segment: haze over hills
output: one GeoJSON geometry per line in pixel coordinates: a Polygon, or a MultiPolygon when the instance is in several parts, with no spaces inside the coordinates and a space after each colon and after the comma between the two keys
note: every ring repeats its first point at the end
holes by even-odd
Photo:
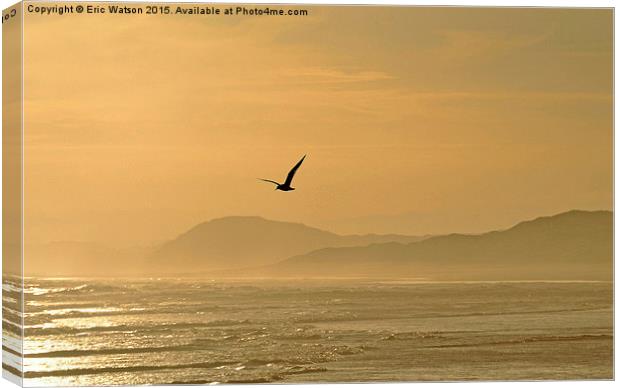
{"type": "Polygon", "coordinates": [[[474,235],[457,234],[429,237],[394,235],[340,235],[297,223],[273,221],[258,217],[225,217],[199,224],[174,239],[155,247],[124,249],[113,249],[96,243],[80,242],[57,242],[27,246],[25,265],[31,275],[62,276],[151,276],[268,277],[345,277],[412,278],[455,280],[590,280],[611,280],[613,273],[613,214],[609,211],[575,211],[519,223],[510,229],[474,235]]]}
{"type": "Polygon", "coordinates": [[[199,224],[158,248],[148,259],[153,269],[190,272],[229,268],[251,267],[272,264],[290,257],[326,247],[364,246],[375,243],[390,242],[408,243],[421,240],[425,237],[397,235],[340,235],[297,223],[274,221],[254,216],[235,216],[216,219],[199,224]]]}
{"type": "Polygon", "coordinates": [[[613,217],[611,211],[570,211],[565,213],[524,222],[504,231],[497,231],[476,235],[457,234],[434,237],[418,242],[405,244],[396,242],[370,245],[364,247],[326,248],[288,259],[276,265],[253,271],[255,275],[269,276],[314,277],[403,277],[462,280],[509,280],[538,279],[611,280],[613,276],[613,217]]]}
{"type": "Polygon", "coordinates": [[[145,258],[152,248],[148,247],[136,247],[120,249],[112,248],[102,244],[93,242],[67,241],[56,241],[47,243],[26,245],[24,252],[25,256],[24,267],[29,275],[56,276],[106,276],[115,275],[138,276],[144,273],[145,268],[149,268],[145,262],[145,258]]]}

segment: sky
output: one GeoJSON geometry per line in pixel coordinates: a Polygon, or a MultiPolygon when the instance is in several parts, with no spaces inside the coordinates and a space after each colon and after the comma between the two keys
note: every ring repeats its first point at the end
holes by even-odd
{"type": "Polygon", "coordinates": [[[89,15],[40,16],[26,13],[24,31],[25,235],[28,242],[95,241],[117,246],[149,244],[172,238],[200,222],[229,215],[257,215],[272,219],[300,222],[341,233],[393,232],[414,234],[473,233],[509,227],[515,222],[574,209],[612,209],[612,10],[514,8],[310,7],[308,17],[89,15]],[[283,180],[290,168],[306,153],[307,157],[292,183],[297,191],[283,193],[256,178],[283,180]]]}

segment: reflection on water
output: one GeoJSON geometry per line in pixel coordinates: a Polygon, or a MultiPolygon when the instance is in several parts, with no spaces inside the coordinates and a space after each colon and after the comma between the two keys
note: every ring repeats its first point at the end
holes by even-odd
{"type": "MultiPolygon", "coordinates": [[[[461,283],[346,281],[283,281],[279,280],[229,281],[162,279],[103,280],[91,279],[30,279],[26,283],[24,365],[26,385],[93,385],[240,382],[381,381],[499,379],[612,379],[612,284],[580,282],[475,282],[461,283]]],[[[16,335],[5,327],[3,333],[5,347],[11,347],[16,335]]],[[[3,298],[15,298],[13,285],[4,283],[3,298]]]]}

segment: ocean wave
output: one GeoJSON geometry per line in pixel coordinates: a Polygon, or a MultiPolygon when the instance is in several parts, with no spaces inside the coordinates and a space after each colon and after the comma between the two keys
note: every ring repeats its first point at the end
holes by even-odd
{"type": "Polygon", "coordinates": [[[7,346],[3,345],[2,346],[2,350],[17,356],[21,358],[23,356],[20,352],[19,350],[13,349],[7,346]]]}
{"type": "Polygon", "coordinates": [[[275,382],[282,379],[278,374],[268,377],[256,377],[244,379],[235,379],[219,381],[215,380],[174,380],[166,385],[208,385],[231,384],[261,384],[275,382]]]}
{"type": "Polygon", "coordinates": [[[32,326],[52,321],[55,319],[101,317],[127,315],[148,314],[153,312],[144,309],[136,310],[129,308],[113,307],[115,306],[105,307],[92,307],[74,307],[55,309],[50,309],[31,312],[27,313],[27,322],[32,326]]]}
{"type": "Polygon", "coordinates": [[[25,358],[57,358],[72,357],[91,356],[102,355],[125,354],[147,353],[160,352],[183,351],[195,350],[196,346],[190,344],[186,345],[169,346],[155,347],[122,348],[82,349],[74,349],[64,350],[45,352],[25,354],[25,358]]]}
{"type": "Polygon", "coordinates": [[[584,335],[564,336],[537,336],[527,337],[510,340],[473,343],[459,344],[447,344],[431,346],[426,346],[423,348],[451,348],[470,347],[485,346],[508,345],[515,345],[538,342],[553,342],[572,341],[595,340],[613,340],[613,335],[605,334],[582,334],[584,335]]]}
{"type": "Polygon", "coordinates": [[[3,304],[6,303],[8,303],[14,305],[18,303],[18,300],[9,295],[3,295],[2,298],[3,304]]]}
{"type": "Polygon", "coordinates": [[[215,327],[230,326],[234,326],[248,324],[252,323],[253,322],[247,319],[243,320],[233,320],[225,319],[223,320],[216,320],[204,323],[203,326],[208,327],[215,327]]]}
{"type": "MultiPolygon", "coordinates": [[[[11,315],[19,317],[21,317],[26,316],[20,310],[14,309],[10,307],[2,305],[3,314],[11,315]]],[[[15,307],[17,306],[12,306],[15,307]]]]}
{"type": "Polygon", "coordinates": [[[289,369],[279,373],[282,375],[297,375],[302,374],[313,373],[326,372],[328,369],[324,367],[320,367],[312,366],[309,367],[305,366],[294,366],[289,369]]]}
{"type": "Polygon", "coordinates": [[[76,327],[60,326],[54,326],[48,323],[39,325],[25,326],[25,332],[26,336],[62,335],[71,334],[95,332],[149,332],[168,331],[180,329],[205,328],[214,327],[224,327],[248,324],[251,320],[214,320],[216,321],[205,322],[169,323],[149,325],[135,325],[127,324],[104,326],[76,327]]]}
{"type": "Polygon", "coordinates": [[[283,380],[288,376],[315,373],[320,373],[328,371],[328,369],[324,367],[308,366],[294,366],[275,373],[269,373],[263,376],[249,376],[245,378],[240,378],[238,377],[220,380],[176,380],[168,383],[172,385],[195,385],[218,384],[262,384],[276,382],[283,380]]]}
{"type": "Polygon", "coordinates": [[[90,285],[86,284],[82,284],[74,287],[67,287],[45,288],[32,285],[24,289],[24,293],[35,296],[39,296],[48,294],[76,292],[81,290],[85,290],[90,285]]]}
{"type": "Polygon", "coordinates": [[[232,379],[224,381],[223,383],[228,384],[261,384],[273,382],[280,380],[282,378],[278,375],[277,374],[267,377],[258,377],[242,379],[232,379]]]}
{"type": "Polygon", "coordinates": [[[21,293],[22,291],[22,283],[20,282],[9,282],[5,280],[3,283],[2,288],[3,291],[14,292],[21,293]]]}
{"type": "Polygon", "coordinates": [[[251,359],[242,363],[246,366],[250,367],[254,367],[266,365],[280,364],[284,364],[288,362],[287,360],[283,359],[251,359]]]}
{"type": "Polygon", "coordinates": [[[313,316],[309,316],[299,317],[293,320],[297,323],[303,324],[304,323],[312,324],[312,323],[335,322],[340,322],[355,321],[360,319],[359,315],[353,314],[344,314],[342,315],[335,315],[331,316],[327,315],[321,316],[322,315],[313,316]]]}
{"type": "Polygon", "coordinates": [[[41,371],[27,371],[23,374],[25,378],[58,377],[62,377],[97,374],[108,373],[142,372],[161,370],[175,370],[197,368],[213,368],[221,366],[238,364],[238,362],[226,361],[214,361],[208,362],[182,364],[147,365],[119,367],[84,368],[76,368],[41,371]]]}
{"type": "Polygon", "coordinates": [[[2,363],[2,369],[14,375],[19,377],[23,377],[23,375],[22,371],[16,368],[5,363],[2,363]]]}
{"type": "Polygon", "coordinates": [[[273,336],[274,339],[279,340],[320,340],[325,338],[322,334],[316,333],[312,334],[304,333],[296,333],[294,334],[285,334],[273,336]]]}
{"type": "MultiPolygon", "coordinates": [[[[44,325],[37,325],[33,326],[29,326],[25,328],[25,336],[67,335],[69,334],[74,335],[85,333],[96,332],[121,333],[126,332],[134,332],[138,329],[148,330],[158,326],[145,326],[139,327],[132,325],[121,325],[101,326],[85,327],[81,328],[60,326],[60,327],[44,325]]],[[[160,325],[162,330],[167,329],[166,325],[160,325]]]]}
{"type": "Polygon", "coordinates": [[[73,283],[77,285],[69,286],[64,286],[60,287],[58,283],[54,282],[51,284],[47,283],[45,284],[31,283],[26,285],[24,292],[28,297],[30,299],[37,299],[53,297],[65,295],[84,294],[106,294],[133,291],[137,291],[135,286],[129,285],[117,285],[105,284],[100,282],[84,283],[73,283]]]}
{"type": "Polygon", "coordinates": [[[21,301],[23,300],[23,296],[21,292],[8,290],[3,290],[2,293],[3,300],[6,300],[8,303],[12,303],[21,305],[21,301]],[[9,302],[9,300],[13,301],[9,302]]]}
{"type": "Polygon", "coordinates": [[[22,336],[22,328],[20,325],[7,320],[3,317],[2,322],[2,330],[11,333],[20,337],[22,336]]]}
{"type": "Polygon", "coordinates": [[[390,333],[380,338],[383,340],[387,340],[389,341],[396,340],[409,340],[414,339],[437,338],[445,338],[440,332],[434,331],[429,332],[410,332],[390,333]]]}
{"type": "Polygon", "coordinates": [[[36,301],[28,301],[27,304],[28,315],[39,320],[45,319],[66,318],[94,317],[99,316],[134,315],[155,314],[201,314],[218,311],[223,308],[217,305],[191,304],[181,304],[177,303],[172,305],[163,307],[157,303],[151,303],[139,304],[134,301],[126,303],[118,303],[118,301],[114,301],[108,304],[104,304],[93,301],[87,301],[72,303],[43,303],[36,301]]]}

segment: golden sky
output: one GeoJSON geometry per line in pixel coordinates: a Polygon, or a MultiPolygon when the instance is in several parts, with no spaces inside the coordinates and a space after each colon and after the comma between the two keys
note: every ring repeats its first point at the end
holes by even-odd
{"type": "Polygon", "coordinates": [[[361,7],[311,7],[308,17],[236,17],[89,15],[42,16],[25,14],[25,180],[26,239],[39,242],[59,240],[98,241],[116,245],[146,244],[171,238],[199,222],[226,215],[260,215],[267,218],[296,221],[340,232],[406,232],[415,234],[482,231],[506,227],[519,220],[575,209],[612,209],[612,10],[361,7]],[[297,190],[286,194],[255,178],[281,179],[303,154],[309,154],[292,184],[297,190]]]}

